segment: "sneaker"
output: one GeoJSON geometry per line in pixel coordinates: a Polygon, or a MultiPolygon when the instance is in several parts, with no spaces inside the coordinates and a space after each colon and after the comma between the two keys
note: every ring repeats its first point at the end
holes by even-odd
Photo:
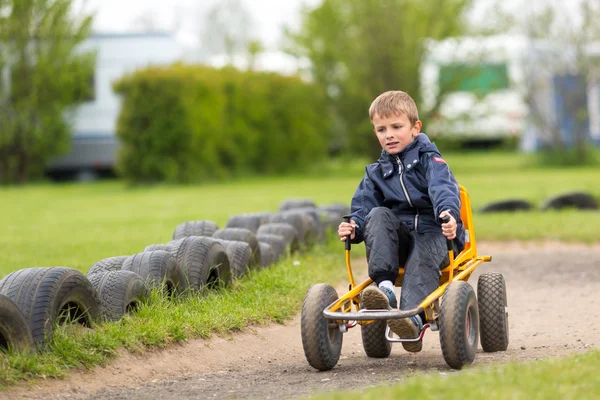
{"type": "Polygon", "coordinates": [[[384,287],[379,289],[376,285],[371,285],[364,289],[362,295],[362,301],[364,309],[388,309],[397,308],[397,301],[395,293],[391,290],[384,287]]]}
{"type": "MultiPolygon", "coordinates": [[[[416,316],[408,318],[388,320],[388,324],[393,333],[397,335],[401,338],[412,339],[418,337],[422,328],[422,324],[420,320],[421,319],[416,316]]],[[[402,342],[402,345],[405,350],[411,352],[420,352],[422,349],[422,340],[417,342],[402,342]]]]}

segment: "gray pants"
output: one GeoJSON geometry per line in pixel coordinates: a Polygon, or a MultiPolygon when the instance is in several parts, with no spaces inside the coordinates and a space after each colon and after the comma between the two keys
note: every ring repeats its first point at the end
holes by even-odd
{"type": "Polygon", "coordinates": [[[407,225],[399,220],[390,209],[383,207],[375,207],[368,215],[365,222],[365,242],[369,277],[377,283],[386,280],[396,281],[399,267],[404,266],[404,277],[402,283],[400,299],[400,309],[405,310],[415,308],[420,303],[439,286],[440,269],[448,265],[448,256],[446,240],[442,233],[428,233],[422,234],[410,230],[407,225]]]}

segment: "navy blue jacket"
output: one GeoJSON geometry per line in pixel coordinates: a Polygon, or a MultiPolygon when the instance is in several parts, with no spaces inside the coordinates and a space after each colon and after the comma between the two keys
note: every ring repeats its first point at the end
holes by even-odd
{"type": "Polygon", "coordinates": [[[364,239],[364,221],[373,207],[388,207],[412,230],[422,233],[441,233],[441,224],[438,217],[442,211],[448,210],[458,223],[455,243],[460,252],[464,246],[464,230],[460,215],[461,202],[458,183],[436,147],[424,133],[420,133],[411,144],[401,151],[399,155],[391,155],[384,151],[376,163],[367,166],[365,174],[351,201],[351,218],[357,223],[356,234],[353,243],[361,243],[364,239]]]}

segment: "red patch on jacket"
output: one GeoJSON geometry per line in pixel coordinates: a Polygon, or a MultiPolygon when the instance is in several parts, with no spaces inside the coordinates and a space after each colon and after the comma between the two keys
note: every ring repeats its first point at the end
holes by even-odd
{"type": "Polygon", "coordinates": [[[442,163],[447,164],[446,161],[439,157],[434,157],[434,159],[433,157],[434,161],[442,163]]]}

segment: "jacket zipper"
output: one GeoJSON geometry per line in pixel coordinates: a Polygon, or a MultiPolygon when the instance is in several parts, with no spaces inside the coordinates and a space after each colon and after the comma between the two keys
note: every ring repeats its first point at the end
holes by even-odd
{"type": "Polygon", "coordinates": [[[403,174],[403,167],[400,159],[397,155],[396,160],[399,167],[399,178],[401,186],[410,206],[416,209],[416,214],[414,220],[415,231],[418,231],[418,221],[419,213],[418,209],[415,208],[411,200],[409,195],[402,178],[403,174]]]}

